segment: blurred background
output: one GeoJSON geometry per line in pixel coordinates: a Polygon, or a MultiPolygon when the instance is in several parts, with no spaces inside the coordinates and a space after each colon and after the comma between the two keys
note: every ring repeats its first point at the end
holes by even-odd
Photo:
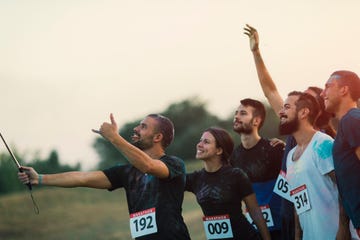
{"type": "MultiPolygon", "coordinates": [[[[332,72],[339,69],[348,69],[359,73],[360,35],[358,8],[360,4],[359,0],[326,0],[293,2],[282,0],[266,1],[234,0],[224,1],[210,0],[178,1],[154,0],[150,1],[126,0],[115,1],[77,0],[68,1],[42,0],[0,0],[0,76],[1,84],[0,105],[0,130],[22,164],[33,166],[40,172],[101,169],[126,160],[104,140],[91,132],[91,128],[98,128],[113,112],[124,137],[129,137],[132,128],[148,113],[162,113],[174,120],[177,137],[167,153],[178,155],[185,160],[188,171],[201,168],[203,163],[193,160],[195,145],[204,129],[212,125],[222,126],[232,132],[232,116],[241,99],[249,97],[266,102],[258,81],[247,36],[242,33],[246,23],[258,28],[260,38],[260,48],[267,66],[283,97],[292,90],[303,90],[310,85],[322,87],[332,72]]],[[[2,143],[0,149],[0,239],[129,239],[128,215],[124,193],[120,190],[113,193],[89,189],[58,189],[46,188],[34,189],[34,196],[40,208],[40,215],[34,215],[28,190],[17,181],[16,168],[2,143]]],[[[204,239],[201,218],[202,214],[192,195],[185,193],[184,217],[194,239],[204,239]]],[[[277,119],[270,109],[261,134],[266,137],[277,137],[277,119]]]]}

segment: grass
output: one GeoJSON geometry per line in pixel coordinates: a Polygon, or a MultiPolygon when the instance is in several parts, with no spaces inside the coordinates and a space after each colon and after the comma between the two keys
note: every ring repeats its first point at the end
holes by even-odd
{"type": "MultiPolygon", "coordinates": [[[[110,239],[131,239],[129,225],[128,211],[125,193],[122,189],[111,192],[104,190],[81,188],[68,189],[47,187],[39,188],[34,187],[33,194],[40,211],[39,215],[35,214],[29,193],[25,192],[7,195],[0,197],[0,240],[25,240],[29,239],[44,240],[55,240],[110,239]]],[[[183,216],[189,230],[192,239],[205,239],[204,229],[202,223],[202,213],[200,208],[196,201],[195,196],[191,193],[185,192],[183,207],[183,216]]],[[[202,164],[196,161],[187,164],[187,171],[191,172],[195,169],[201,168],[202,164]]]]}

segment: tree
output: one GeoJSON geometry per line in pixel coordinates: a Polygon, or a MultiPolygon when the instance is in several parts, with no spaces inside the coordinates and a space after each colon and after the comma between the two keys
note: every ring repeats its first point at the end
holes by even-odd
{"type": "MultiPolygon", "coordinates": [[[[18,180],[17,174],[18,170],[16,165],[14,164],[13,160],[9,154],[0,153],[0,194],[4,194],[28,189],[18,180]]],[[[41,159],[36,156],[30,161],[25,165],[33,167],[40,173],[51,173],[80,170],[81,166],[79,163],[73,167],[66,165],[61,165],[59,159],[58,154],[56,150],[52,150],[49,155],[46,159],[41,159]]],[[[18,155],[16,151],[13,152],[20,163],[24,163],[23,157],[18,155]]]]}
{"type": "MultiPolygon", "coordinates": [[[[198,98],[194,97],[170,105],[166,110],[160,113],[165,116],[170,118],[173,122],[175,127],[175,137],[174,141],[167,150],[167,154],[179,156],[185,160],[192,159],[194,158],[195,154],[196,145],[200,137],[201,132],[211,126],[218,126],[226,128],[226,126],[231,126],[231,120],[222,120],[208,112],[206,108],[206,104],[198,98]]],[[[127,161],[125,157],[107,141],[102,138],[97,137],[93,145],[100,158],[100,162],[98,166],[99,169],[103,169],[120,163],[126,163],[127,161]]],[[[125,124],[120,130],[120,134],[126,138],[130,137],[134,127],[140,123],[141,119],[125,124]]]]}
{"type": "MultiPolygon", "coordinates": [[[[228,130],[233,137],[235,144],[238,144],[239,140],[236,133],[232,130],[233,114],[230,115],[227,119],[223,120],[212,114],[206,109],[206,104],[198,98],[194,97],[172,104],[164,111],[161,114],[168,117],[173,121],[175,128],[175,136],[174,141],[169,147],[166,152],[170,155],[176,155],[187,161],[195,158],[196,144],[198,143],[201,133],[207,128],[211,126],[217,126],[228,130]]],[[[95,139],[93,146],[100,157],[98,168],[103,169],[119,164],[127,163],[127,159],[110,143],[102,138],[100,137],[95,139]]],[[[263,126],[260,132],[261,136],[268,138],[279,137],[278,128],[279,119],[272,109],[266,104],[265,104],[267,115],[263,126]]],[[[137,126],[142,119],[139,119],[132,122],[125,124],[119,131],[122,136],[127,139],[131,136],[134,127],[137,126]]]]}
{"type": "Polygon", "coordinates": [[[8,154],[0,153],[0,194],[17,191],[24,188],[17,178],[17,174],[18,170],[16,165],[14,163],[12,158],[8,154]]]}

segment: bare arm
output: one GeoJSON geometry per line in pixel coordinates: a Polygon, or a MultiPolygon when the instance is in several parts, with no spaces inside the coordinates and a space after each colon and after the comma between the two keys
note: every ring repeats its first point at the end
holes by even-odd
{"type": "Polygon", "coordinates": [[[283,105],[283,100],[279,93],[275,84],[272,78],[267,69],[260,52],[259,47],[259,38],[257,30],[246,23],[246,27],[244,29],[244,34],[248,36],[250,41],[250,48],[253,54],[254,59],[258,77],[261,87],[266,98],[277,115],[281,109],[283,105]]]}
{"type": "MultiPolygon", "coordinates": [[[[41,184],[51,186],[71,188],[76,187],[85,187],[103,189],[107,189],[111,188],[111,183],[102,171],[83,172],[77,171],[71,171],[73,172],[68,172],[52,174],[41,174],[41,184]]],[[[29,167],[21,167],[24,171],[17,174],[21,182],[25,184],[29,182],[33,185],[39,185],[40,178],[40,174],[37,173],[33,168],[29,167]]]]}
{"type": "MultiPolygon", "coordinates": [[[[340,196],[338,197],[339,207],[339,225],[336,238],[338,240],[349,240],[351,239],[351,235],[349,225],[349,217],[346,215],[345,210],[343,207],[342,202],[340,196]]],[[[334,171],[332,171],[328,173],[329,177],[330,177],[334,184],[336,184],[336,176],[334,171]]]]}
{"type": "Polygon", "coordinates": [[[160,178],[167,178],[169,175],[169,169],[161,160],[152,158],[146,153],[130,143],[126,141],[123,137],[119,135],[118,130],[117,124],[112,113],[110,116],[111,123],[103,123],[99,131],[93,131],[101,134],[105,138],[111,142],[114,146],[126,156],[128,160],[131,164],[142,172],[147,173],[160,178]]]}
{"type": "Polygon", "coordinates": [[[269,231],[267,227],[266,223],[259,206],[258,205],[255,194],[254,193],[247,196],[243,199],[245,203],[250,215],[257,227],[260,233],[263,240],[270,239],[271,239],[269,231]]]}
{"type": "Polygon", "coordinates": [[[355,153],[359,161],[360,161],[360,146],[359,146],[355,149],[355,153]]]}
{"type": "Polygon", "coordinates": [[[296,212],[295,207],[294,209],[294,215],[295,221],[294,219],[295,223],[294,221],[295,229],[295,240],[301,240],[302,238],[302,227],[301,229],[299,218],[297,213],[296,212]]]}

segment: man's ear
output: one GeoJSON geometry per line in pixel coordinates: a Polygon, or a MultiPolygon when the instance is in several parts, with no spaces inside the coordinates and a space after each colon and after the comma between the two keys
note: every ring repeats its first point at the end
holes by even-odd
{"type": "Polygon", "coordinates": [[[349,86],[344,86],[340,87],[340,94],[343,96],[347,94],[351,94],[349,92],[349,86]]]}
{"type": "Polygon", "coordinates": [[[254,117],[253,120],[253,125],[259,127],[262,121],[263,120],[259,117],[254,117]]]}
{"type": "Polygon", "coordinates": [[[153,141],[156,142],[161,142],[163,138],[163,134],[161,133],[156,133],[153,138],[153,141]]]}
{"type": "Polygon", "coordinates": [[[303,119],[307,117],[310,112],[311,111],[307,108],[302,108],[299,112],[300,114],[300,118],[303,119]]]}

